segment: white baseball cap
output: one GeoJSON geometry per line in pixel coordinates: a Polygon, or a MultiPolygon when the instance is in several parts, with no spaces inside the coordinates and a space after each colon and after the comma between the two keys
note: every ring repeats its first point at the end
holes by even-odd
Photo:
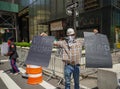
{"type": "Polygon", "coordinates": [[[76,33],[75,32],[73,28],[68,28],[67,31],[67,35],[71,35],[76,33]]]}

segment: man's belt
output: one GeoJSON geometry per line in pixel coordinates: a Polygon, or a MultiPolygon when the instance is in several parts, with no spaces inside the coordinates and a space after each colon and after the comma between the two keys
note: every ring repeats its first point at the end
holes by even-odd
{"type": "Polygon", "coordinates": [[[80,66],[80,64],[76,64],[75,61],[70,61],[66,60],[68,61],[64,61],[66,65],[67,65],[77,66],[75,65],[80,66]]]}
{"type": "Polygon", "coordinates": [[[80,66],[80,64],[73,64],[67,63],[67,65],[76,66],[80,66]]]}

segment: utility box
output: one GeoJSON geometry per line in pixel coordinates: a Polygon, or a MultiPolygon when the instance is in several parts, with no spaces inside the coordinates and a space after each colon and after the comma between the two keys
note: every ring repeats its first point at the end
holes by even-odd
{"type": "Polygon", "coordinates": [[[97,80],[98,85],[98,89],[120,89],[119,85],[120,87],[120,64],[115,64],[114,66],[113,64],[113,68],[102,68],[98,69],[98,82],[97,80]]]}

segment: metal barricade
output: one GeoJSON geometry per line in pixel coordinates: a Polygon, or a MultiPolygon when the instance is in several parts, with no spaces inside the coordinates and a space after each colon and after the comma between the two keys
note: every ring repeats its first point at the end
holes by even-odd
{"type": "Polygon", "coordinates": [[[20,62],[20,66],[23,66],[28,54],[29,48],[25,47],[17,47],[17,51],[19,56],[18,61],[20,62]]]}
{"type": "Polygon", "coordinates": [[[62,60],[62,59],[59,55],[58,53],[59,49],[54,49],[53,48],[51,57],[48,67],[44,69],[44,71],[48,71],[50,74],[47,80],[48,82],[51,78],[52,80],[52,77],[55,77],[59,79],[58,84],[57,82],[58,86],[64,78],[62,77],[64,77],[63,72],[64,67],[63,69],[64,66],[62,60]]]}
{"type": "MultiPolygon", "coordinates": [[[[59,85],[59,84],[64,82],[64,64],[62,60],[62,55],[61,54],[63,53],[61,53],[59,48],[57,48],[56,51],[53,51],[51,57],[50,61],[48,66],[45,70],[49,72],[50,74],[47,80],[48,82],[51,78],[52,80],[52,77],[58,77],[59,80],[57,84],[59,85]]],[[[85,51],[83,51],[82,54],[83,54],[81,59],[80,60],[80,66],[81,64],[80,68],[81,66],[84,71],[85,67],[85,51]]]]}

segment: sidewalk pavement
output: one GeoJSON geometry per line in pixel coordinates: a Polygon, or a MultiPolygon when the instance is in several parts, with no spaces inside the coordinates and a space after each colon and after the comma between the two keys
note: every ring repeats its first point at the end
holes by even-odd
{"type": "MultiPolygon", "coordinates": [[[[85,65],[83,65],[82,67],[81,65],[81,71],[80,69],[81,74],[80,77],[80,83],[82,86],[86,86],[87,87],[83,89],[98,89],[97,86],[97,68],[85,68],[85,65]]],[[[120,50],[119,52],[111,53],[112,58],[113,62],[113,64],[115,64],[120,63],[120,50]]],[[[3,57],[1,57],[0,55],[0,60],[3,60],[8,58],[6,57],[1,56],[3,57]]],[[[61,77],[60,75],[59,77],[61,77]]],[[[0,61],[0,62],[1,62],[2,61],[0,61]]],[[[63,76],[62,77],[63,79],[63,76]]],[[[60,80],[60,82],[61,82],[61,81],[60,80]]]]}

